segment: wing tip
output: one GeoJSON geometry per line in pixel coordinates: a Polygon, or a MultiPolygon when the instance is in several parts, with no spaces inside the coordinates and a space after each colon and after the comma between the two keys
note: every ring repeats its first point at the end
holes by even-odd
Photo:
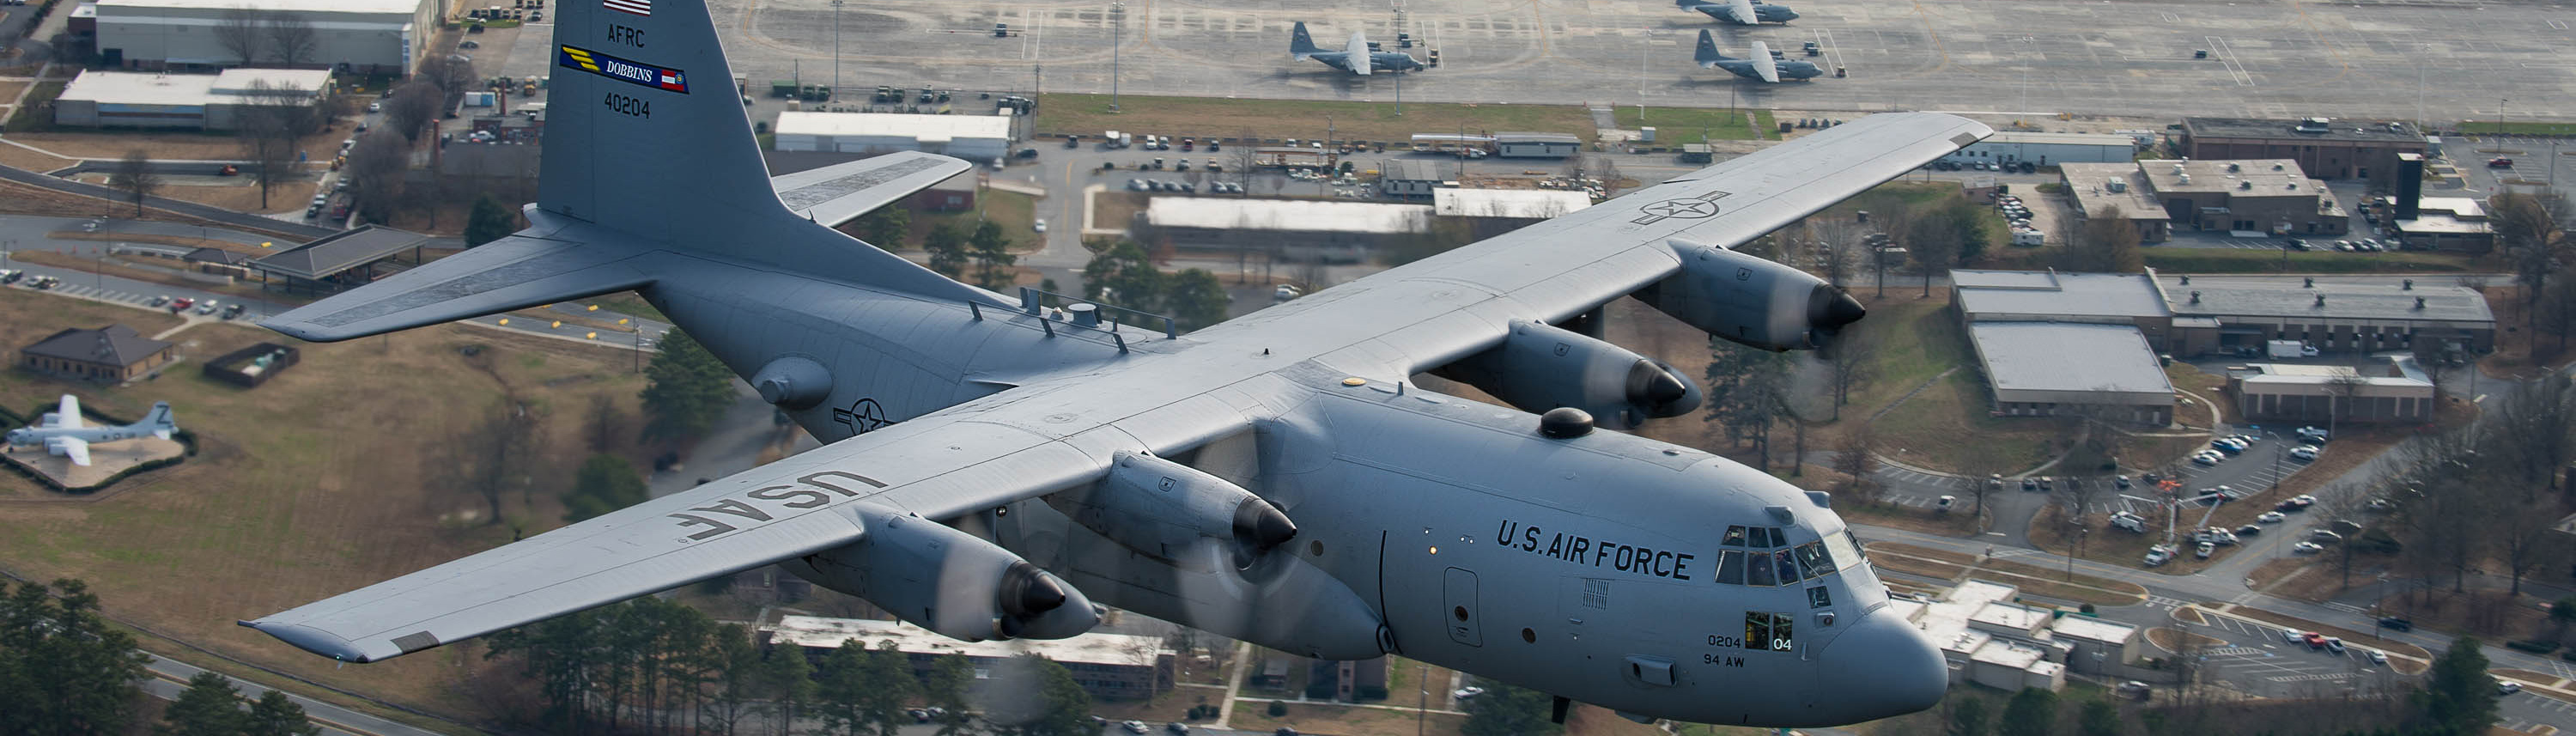
{"type": "Polygon", "coordinates": [[[309,626],[263,621],[237,621],[238,625],[256,630],[312,653],[345,662],[365,663],[374,659],[353,643],[339,636],[309,626]]]}

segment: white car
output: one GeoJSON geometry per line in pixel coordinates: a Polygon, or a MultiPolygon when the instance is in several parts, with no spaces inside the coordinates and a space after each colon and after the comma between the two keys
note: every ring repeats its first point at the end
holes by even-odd
{"type": "Polygon", "coordinates": [[[2302,506],[2308,506],[2313,505],[2318,502],[2317,498],[2310,494],[2301,494],[2294,497],[2290,500],[2302,506]]]}
{"type": "Polygon", "coordinates": [[[2296,543],[2292,546],[2293,552],[2297,554],[2313,554],[2321,552],[2324,548],[2320,545],[2313,542],[2302,541],[2296,543]]]}
{"type": "Polygon", "coordinates": [[[1147,728],[1143,722],[1135,720],[1128,720],[1120,722],[1121,728],[1132,734],[1143,734],[1147,733],[1147,728]]]}
{"type": "Polygon", "coordinates": [[[380,102],[371,102],[367,108],[367,112],[372,113],[381,112],[382,107],[380,102]]]}
{"type": "Polygon", "coordinates": [[[2318,455],[2317,449],[2313,446],[2306,446],[2304,445],[2292,450],[2287,454],[2293,459],[2305,462],[2310,461],[2314,461],[2318,455]]]}
{"type": "Polygon", "coordinates": [[[2224,458],[2214,451],[2205,451],[2191,456],[2191,461],[2195,464],[2203,466],[2215,466],[2224,458]]]}
{"type": "Polygon", "coordinates": [[[2382,651],[2376,650],[2368,650],[2367,655],[2368,659],[2374,664],[2381,665],[2387,664],[2387,657],[2382,651]]]}
{"type": "Polygon", "coordinates": [[[1043,233],[1047,232],[1047,224],[1046,220],[1041,218],[1034,221],[1034,232],[1043,233]]]}
{"type": "Polygon", "coordinates": [[[2286,515],[2278,511],[2270,511],[2258,515],[2257,521],[2261,523],[2280,523],[2286,520],[2286,515]]]}
{"type": "Polygon", "coordinates": [[[2215,546],[2210,542],[2200,542],[2196,547],[2194,556],[2198,559],[2208,559],[2214,554],[2215,546]]]}
{"type": "Polygon", "coordinates": [[[2508,695],[2520,692],[2523,689],[2521,683],[2507,681],[2499,682],[2498,691],[2499,695],[2508,695]]]}
{"type": "Polygon", "coordinates": [[[1462,700],[1472,698],[1482,694],[1486,691],[1482,688],[1477,686],[1469,686],[1453,691],[1452,695],[1454,699],[1462,700]]]}
{"type": "Polygon", "coordinates": [[[1299,289],[1291,285],[1281,284],[1274,289],[1274,302],[1283,302],[1299,298],[1302,294],[1299,289]]]}

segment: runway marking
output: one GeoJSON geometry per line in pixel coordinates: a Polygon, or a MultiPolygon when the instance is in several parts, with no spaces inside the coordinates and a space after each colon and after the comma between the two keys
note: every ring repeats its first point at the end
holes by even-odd
{"type": "Polygon", "coordinates": [[[2179,24],[2182,22],[2180,17],[2176,14],[2171,12],[2163,12],[2159,14],[2164,23],[2171,24],[2179,24]]]}
{"type": "Polygon", "coordinates": [[[2548,20],[2547,23],[2552,29],[2559,30],[2569,30],[2569,24],[2563,21],[2557,20],[2548,20]]]}
{"type": "Polygon", "coordinates": [[[2249,73],[2237,58],[2230,45],[2222,38],[2214,36],[2204,37],[2210,44],[2211,52],[2231,74],[2239,86],[2253,86],[2254,83],[2249,73]]]}
{"type": "Polygon", "coordinates": [[[2271,676],[2264,679],[2283,683],[2313,681],[2338,681],[2350,678],[2353,673],[2334,673],[2330,674],[2318,673],[2310,674],[2271,676]]]}

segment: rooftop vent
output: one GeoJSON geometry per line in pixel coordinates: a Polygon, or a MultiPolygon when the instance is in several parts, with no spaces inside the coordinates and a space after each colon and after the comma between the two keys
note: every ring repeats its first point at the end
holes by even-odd
{"type": "Polygon", "coordinates": [[[2190,293],[2190,304],[2197,304],[2201,302],[2201,291],[2195,290],[2190,293]]]}
{"type": "Polygon", "coordinates": [[[2253,183],[2249,180],[2244,181],[2240,181],[2238,189],[2243,190],[2249,190],[2253,188],[2253,183]]]}
{"type": "Polygon", "coordinates": [[[2125,192],[2127,188],[2125,180],[2115,178],[2108,181],[2106,186],[2108,191],[2115,193],[2125,192]]]}
{"type": "Polygon", "coordinates": [[[2326,302],[2326,297],[2322,294],[2318,294],[2315,299],[2315,306],[2320,307],[2324,307],[2326,302]]]}
{"type": "Polygon", "coordinates": [[[2238,172],[2241,168],[2240,164],[2235,162],[2231,162],[2227,164],[2227,171],[2232,172],[2238,172]]]}
{"type": "Polygon", "coordinates": [[[2406,279],[2402,281],[2402,290],[2411,290],[2414,283],[2412,279],[2406,279]]]}
{"type": "Polygon", "coordinates": [[[2415,309],[2421,310],[2426,308],[2426,297],[2418,296],[2415,301],[2415,309]]]}
{"type": "Polygon", "coordinates": [[[2293,129],[2297,132],[2306,133],[2326,133],[2331,131],[2330,119],[2323,117],[2311,117],[2304,119],[2293,129]]]}
{"type": "Polygon", "coordinates": [[[2271,166],[2273,171],[2285,171],[2285,166],[2280,163],[2276,163],[2271,166]]]}
{"type": "Polygon", "coordinates": [[[2191,183],[2191,178],[2189,174],[2178,172],[2178,177],[2179,183],[2187,185],[2191,183]]]}

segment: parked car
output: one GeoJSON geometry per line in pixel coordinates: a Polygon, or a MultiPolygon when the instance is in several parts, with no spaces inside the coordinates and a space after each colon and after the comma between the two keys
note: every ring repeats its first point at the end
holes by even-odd
{"type": "Polygon", "coordinates": [[[2301,633],[2302,641],[2313,650],[2319,650],[2325,648],[2328,639],[2318,632],[2310,631],[2301,633]]]}
{"type": "Polygon", "coordinates": [[[2377,622],[2379,626],[2393,630],[2403,632],[2411,631],[2412,627],[2411,619],[2393,616],[2380,618],[2377,622]]]}
{"type": "Polygon", "coordinates": [[[2240,536],[2258,536],[2263,532],[2263,528],[2257,524],[2248,524],[2237,527],[2233,532],[2240,536]]]}
{"type": "Polygon", "coordinates": [[[1121,722],[1121,728],[1132,734],[1144,734],[1148,732],[1146,725],[1140,721],[1134,720],[1128,720],[1121,722]]]}
{"type": "Polygon", "coordinates": [[[2302,635],[2298,630],[2285,628],[2280,630],[2281,635],[2286,643],[2295,644],[2301,643],[2302,635]]]}
{"type": "Polygon", "coordinates": [[[2293,459],[2305,462],[2310,462],[2315,460],[2319,454],[2315,447],[2303,445],[2290,451],[2288,455],[2293,459]]]}
{"type": "Polygon", "coordinates": [[[2295,554],[2314,554],[2322,551],[2323,547],[2313,542],[2301,541],[2291,546],[2295,554]]]}
{"type": "Polygon", "coordinates": [[[189,309],[194,305],[195,301],[193,298],[185,297],[181,297],[170,302],[169,306],[174,312],[189,309]]]}
{"type": "Polygon", "coordinates": [[[2195,552],[2196,559],[2209,559],[2214,553],[2215,547],[2213,543],[2209,542],[2201,542],[2196,545],[2195,552]]]}
{"type": "Polygon", "coordinates": [[[171,297],[164,295],[160,295],[152,298],[147,302],[148,306],[157,307],[162,307],[166,305],[171,301],[171,297]]]}
{"type": "Polygon", "coordinates": [[[2326,637],[2324,644],[2325,648],[2331,653],[2339,656],[2346,654],[2346,647],[2341,639],[2334,637],[2326,637]]]}
{"type": "Polygon", "coordinates": [[[2491,159],[2486,163],[2490,167],[2501,168],[2512,167],[2515,163],[2514,159],[2507,157],[2496,157],[2491,159]]]}
{"type": "Polygon", "coordinates": [[[2509,695],[2520,692],[2523,689],[2520,683],[2507,681],[2500,681],[2498,688],[2499,695],[2509,695]]]}
{"type": "Polygon", "coordinates": [[[218,303],[214,300],[208,300],[200,302],[194,310],[195,313],[201,315],[211,315],[218,309],[218,303]]]}
{"type": "Polygon", "coordinates": [[[2256,518],[2258,522],[2267,524],[2272,523],[2280,523],[2286,520],[2286,515],[2278,511],[2261,513],[2256,518]]]}
{"type": "Polygon", "coordinates": [[[1484,688],[1477,686],[1468,686],[1452,691],[1453,698],[1462,700],[1479,696],[1485,692],[1484,688]]]}
{"type": "Polygon", "coordinates": [[[1043,233],[1047,232],[1047,223],[1045,219],[1039,218],[1034,221],[1034,231],[1038,233],[1043,233]]]}

